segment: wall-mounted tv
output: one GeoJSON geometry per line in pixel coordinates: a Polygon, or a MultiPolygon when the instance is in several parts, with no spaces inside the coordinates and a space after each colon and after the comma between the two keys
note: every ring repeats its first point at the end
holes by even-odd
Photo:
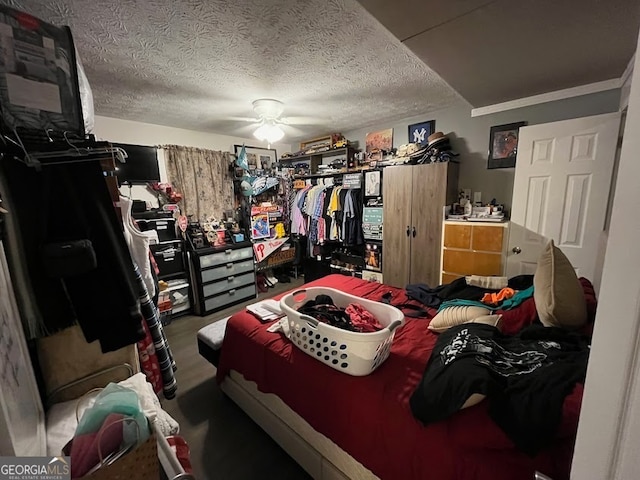
{"type": "Polygon", "coordinates": [[[113,143],[114,146],[122,148],[127,152],[128,156],[125,163],[117,163],[117,175],[120,184],[128,183],[129,184],[142,184],[155,181],[160,182],[160,174],[157,156],[157,147],[113,143]]]}

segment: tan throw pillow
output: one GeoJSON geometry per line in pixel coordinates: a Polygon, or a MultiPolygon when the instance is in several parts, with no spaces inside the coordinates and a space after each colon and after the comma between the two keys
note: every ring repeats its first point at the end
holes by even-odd
{"type": "Polygon", "coordinates": [[[452,327],[463,324],[469,321],[482,316],[488,315],[491,312],[488,309],[476,306],[451,306],[453,307],[448,307],[439,312],[431,321],[428,327],[432,332],[441,333],[452,327]]]}
{"type": "Polygon", "coordinates": [[[501,314],[496,315],[484,315],[473,319],[465,323],[477,323],[489,325],[494,327],[500,330],[500,324],[502,316],[501,314]]]}
{"type": "Polygon", "coordinates": [[[570,328],[579,328],[587,322],[587,309],[583,289],[570,262],[560,249],[555,247],[552,239],[540,256],[534,278],[534,300],[540,321],[546,326],[552,326],[570,328]]]}

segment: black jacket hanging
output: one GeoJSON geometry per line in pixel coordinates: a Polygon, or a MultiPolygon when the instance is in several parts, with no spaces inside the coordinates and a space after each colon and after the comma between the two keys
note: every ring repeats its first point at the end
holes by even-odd
{"type": "Polygon", "coordinates": [[[46,332],[52,333],[78,322],[88,342],[99,339],[103,352],[112,351],[135,342],[144,337],[132,263],[99,162],[95,161],[46,166],[39,172],[16,160],[5,158],[0,162],[0,173],[6,177],[13,209],[20,232],[28,274],[46,332]],[[78,268],[65,278],[45,274],[46,249],[57,244],[74,245],[80,252],[72,257],[84,263],[90,260],[89,249],[95,254],[95,268],[78,268]],[[43,191],[48,198],[43,200],[43,191]]]}

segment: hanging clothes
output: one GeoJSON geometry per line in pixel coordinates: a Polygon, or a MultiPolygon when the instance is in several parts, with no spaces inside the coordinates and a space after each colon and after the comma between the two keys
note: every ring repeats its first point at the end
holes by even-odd
{"type": "Polygon", "coordinates": [[[165,398],[170,399],[174,398],[177,388],[177,384],[174,373],[176,366],[162,325],[158,317],[158,310],[153,304],[149,296],[138,267],[134,264],[134,269],[136,277],[139,298],[143,317],[152,339],[162,378],[163,387],[162,388],[165,398]]]}
{"type": "Polygon", "coordinates": [[[329,206],[328,204],[327,212],[331,219],[330,225],[329,236],[329,240],[335,241],[339,240],[339,234],[338,223],[336,217],[337,213],[341,208],[339,200],[339,194],[343,189],[343,187],[339,186],[334,188],[330,197],[329,206]]]}
{"type": "Polygon", "coordinates": [[[99,340],[103,352],[113,351],[136,342],[144,337],[132,261],[99,162],[94,161],[45,166],[38,171],[13,158],[5,157],[0,162],[0,173],[4,178],[7,194],[4,202],[15,218],[16,237],[20,239],[19,248],[23,250],[28,279],[38,311],[39,330],[51,334],[77,323],[80,325],[87,341],[99,340]],[[65,277],[44,274],[50,264],[43,254],[45,247],[58,244],[73,244],[82,241],[95,253],[95,267],[65,277]]]}
{"type": "MultiPolygon", "coordinates": [[[[157,286],[153,277],[152,268],[150,261],[150,236],[142,232],[134,225],[134,221],[131,214],[131,210],[134,200],[120,195],[120,206],[122,214],[124,236],[130,253],[132,258],[138,267],[150,297],[154,297],[157,290],[157,286]]],[[[157,233],[154,229],[151,232],[156,234],[157,239],[157,233]]]]}
{"type": "Polygon", "coordinates": [[[348,192],[346,199],[346,204],[344,209],[343,230],[343,243],[348,246],[353,246],[362,245],[364,242],[364,236],[362,228],[362,199],[360,195],[360,190],[350,189],[348,192]]]}
{"type": "Polygon", "coordinates": [[[304,212],[307,194],[312,187],[308,186],[301,190],[294,196],[292,205],[291,206],[291,233],[306,236],[308,230],[304,212]]]}
{"type": "Polygon", "coordinates": [[[350,189],[340,186],[320,184],[316,186],[308,186],[297,192],[291,206],[291,234],[307,236],[309,257],[319,247],[330,241],[340,241],[349,246],[363,245],[364,237],[362,230],[362,197],[359,189],[350,189]]]}

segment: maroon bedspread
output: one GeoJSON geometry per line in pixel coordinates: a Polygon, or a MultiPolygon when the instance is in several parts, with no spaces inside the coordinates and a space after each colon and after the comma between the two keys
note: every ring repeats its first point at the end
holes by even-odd
{"type": "MultiPolygon", "coordinates": [[[[459,480],[529,480],[537,469],[557,480],[568,478],[582,394],[582,386],[577,386],[572,395],[565,400],[563,422],[559,430],[555,445],[533,458],[516,451],[511,441],[488,416],[486,402],[459,412],[448,420],[425,427],[411,415],[408,400],[420,380],[437,337],[427,329],[429,319],[407,319],[405,325],[397,330],[389,358],[377,371],[365,377],[353,377],[325,366],[293,345],[279,333],[268,333],[267,327],[244,310],[233,316],[228,322],[217,377],[220,383],[232,368],[257,385],[262,392],[275,394],[319,432],[325,435],[382,479],[459,480]]],[[[307,285],[311,286],[326,286],[378,301],[384,293],[392,291],[395,305],[407,299],[402,290],[341,275],[332,275],[307,285]]],[[[535,307],[531,298],[515,311],[509,313],[508,323],[529,324],[535,317],[535,307]]]]}

